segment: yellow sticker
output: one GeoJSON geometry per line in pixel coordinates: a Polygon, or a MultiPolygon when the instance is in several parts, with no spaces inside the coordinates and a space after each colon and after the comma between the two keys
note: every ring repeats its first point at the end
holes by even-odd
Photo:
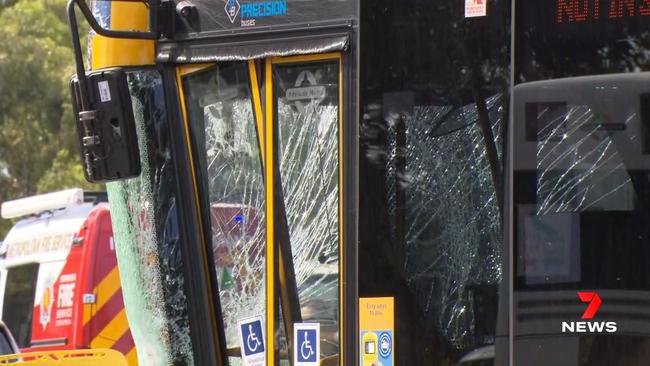
{"type": "Polygon", "coordinates": [[[394,297],[375,297],[373,298],[359,298],[359,316],[360,343],[359,347],[360,353],[360,362],[361,366],[392,366],[394,362],[394,297]]]}

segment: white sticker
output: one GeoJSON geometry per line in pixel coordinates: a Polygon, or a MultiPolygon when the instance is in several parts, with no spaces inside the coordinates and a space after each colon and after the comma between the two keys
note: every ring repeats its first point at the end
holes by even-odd
{"type": "Polygon", "coordinates": [[[95,304],[96,302],[96,295],[91,293],[86,293],[85,295],[84,293],[82,298],[83,304],[95,304]]]}
{"type": "Polygon", "coordinates": [[[474,17],[482,17],[487,15],[487,0],[465,0],[465,18],[474,17]]]}
{"type": "Polygon", "coordinates": [[[320,323],[294,323],[294,350],[293,354],[294,366],[320,366],[320,323]]]}
{"type": "Polygon", "coordinates": [[[111,95],[108,81],[101,81],[97,83],[99,91],[100,99],[101,102],[106,102],[111,101],[111,95]]]}
{"type": "Polygon", "coordinates": [[[265,366],[266,362],[266,356],[263,321],[261,316],[247,318],[238,320],[238,328],[241,350],[241,355],[244,366],[265,366]]]}

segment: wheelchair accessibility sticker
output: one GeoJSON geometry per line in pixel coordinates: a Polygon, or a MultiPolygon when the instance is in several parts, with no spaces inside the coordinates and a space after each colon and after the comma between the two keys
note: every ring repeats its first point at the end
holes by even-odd
{"type": "Polygon", "coordinates": [[[296,323],[294,326],[294,366],[320,366],[320,347],[319,343],[320,335],[320,323],[296,323]]]}
{"type": "Polygon", "coordinates": [[[266,362],[266,358],[263,325],[262,318],[258,316],[239,320],[238,325],[242,355],[242,359],[245,366],[264,366],[266,362]]]}

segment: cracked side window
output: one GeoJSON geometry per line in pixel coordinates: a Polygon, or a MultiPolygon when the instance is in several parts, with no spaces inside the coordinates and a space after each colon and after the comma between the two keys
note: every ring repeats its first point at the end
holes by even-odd
{"type": "Polygon", "coordinates": [[[273,83],[276,112],[277,158],[279,169],[279,181],[275,180],[276,190],[282,192],[283,202],[276,202],[276,216],[285,214],[288,243],[283,243],[282,235],[277,241],[279,246],[289,244],[292,256],[301,318],[303,322],[320,323],[321,336],[320,351],[322,358],[335,357],[339,352],[339,192],[339,61],[323,61],[300,64],[273,64],[273,83]]]}
{"type": "Polygon", "coordinates": [[[247,64],[243,62],[221,64],[183,77],[183,85],[187,108],[187,115],[198,157],[198,175],[207,184],[214,264],[219,284],[219,292],[228,350],[239,349],[237,323],[239,319],[255,316],[265,316],[265,192],[259,143],[253,111],[247,64]]]}

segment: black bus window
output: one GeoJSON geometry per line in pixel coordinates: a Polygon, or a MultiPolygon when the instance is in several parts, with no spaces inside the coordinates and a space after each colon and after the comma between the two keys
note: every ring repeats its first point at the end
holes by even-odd
{"type": "Polygon", "coordinates": [[[395,297],[395,363],[406,365],[460,365],[487,364],[504,365],[507,361],[508,291],[503,285],[507,271],[503,263],[507,252],[503,244],[503,204],[504,138],[509,107],[510,24],[510,1],[489,1],[486,17],[464,18],[464,2],[369,0],[361,2],[361,38],[360,99],[362,114],[359,159],[359,293],[361,297],[391,296],[395,297]],[[400,328],[399,324],[418,324],[400,328]]]}

